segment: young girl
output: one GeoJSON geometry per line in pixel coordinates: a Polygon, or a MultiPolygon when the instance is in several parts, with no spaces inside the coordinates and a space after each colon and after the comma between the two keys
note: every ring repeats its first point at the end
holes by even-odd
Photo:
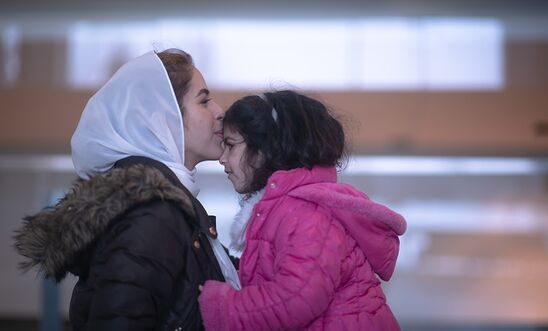
{"type": "Polygon", "coordinates": [[[406,223],[402,216],[381,205],[369,200],[367,196],[349,185],[337,183],[336,167],[345,153],[345,138],[341,124],[332,117],[324,105],[318,101],[292,91],[280,91],[260,96],[248,96],[234,103],[225,114],[224,149],[220,161],[236,191],[244,195],[243,205],[232,230],[233,248],[243,250],[239,270],[242,288],[239,292],[223,282],[211,281],[205,282],[199,301],[206,330],[399,330],[399,326],[385,299],[379,279],[389,280],[394,270],[399,248],[398,236],[404,234],[406,223]]]}

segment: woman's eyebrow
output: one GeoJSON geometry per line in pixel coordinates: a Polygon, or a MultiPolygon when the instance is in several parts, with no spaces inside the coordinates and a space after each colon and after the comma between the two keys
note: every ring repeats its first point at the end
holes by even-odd
{"type": "Polygon", "coordinates": [[[200,95],[205,94],[203,95],[207,96],[211,93],[210,92],[208,89],[204,88],[205,89],[202,89],[197,93],[196,98],[200,97],[200,95]]]}

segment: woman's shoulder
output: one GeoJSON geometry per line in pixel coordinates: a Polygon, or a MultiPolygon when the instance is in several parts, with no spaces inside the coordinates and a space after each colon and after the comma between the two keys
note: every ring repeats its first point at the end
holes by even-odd
{"type": "MultiPolygon", "coordinates": [[[[150,201],[157,200],[168,201],[182,209],[189,214],[194,215],[193,200],[189,192],[173,183],[161,170],[155,167],[139,164],[128,167],[113,169],[105,175],[105,181],[108,182],[107,186],[114,187],[117,194],[121,195],[121,199],[126,200],[129,205],[139,205],[150,201]]],[[[114,200],[117,197],[113,196],[114,200]]]]}
{"type": "Polygon", "coordinates": [[[138,203],[121,215],[115,222],[130,222],[135,225],[150,222],[159,227],[171,226],[183,220],[187,220],[192,217],[174,201],[172,200],[153,199],[153,200],[138,203]]]}
{"type": "Polygon", "coordinates": [[[203,225],[203,218],[208,216],[196,215],[191,215],[177,205],[174,201],[158,200],[155,200],[137,205],[122,215],[119,219],[115,221],[110,232],[117,236],[119,230],[127,232],[125,236],[138,238],[144,236],[149,236],[157,237],[157,240],[166,242],[172,239],[180,244],[191,245],[193,241],[199,237],[199,233],[204,232],[203,228],[208,229],[207,225],[203,225]]]}
{"type": "Polygon", "coordinates": [[[108,256],[112,252],[120,250],[128,251],[141,256],[156,257],[164,260],[166,250],[162,247],[174,247],[187,241],[190,242],[191,228],[192,221],[188,219],[187,215],[171,201],[159,200],[154,200],[138,204],[115,219],[111,223],[104,233],[97,237],[100,239],[96,248],[99,255],[108,256]]]}
{"type": "Polygon", "coordinates": [[[140,165],[132,165],[134,166],[113,169],[106,173],[92,177],[88,180],[78,182],[69,194],[56,207],[61,210],[71,208],[64,206],[72,201],[78,201],[77,205],[72,203],[72,210],[76,210],[74,218],[79,218],[83,224],[88,224],[97,230],[93,234],[97,236],[115,224],[131,221],[133,227],[150,222],[155,222],[155,226],[161,227],[175,223],[183,217],[195,217],[192,197],[172,183],[157,168],[140,165]]]}
{"type": "MultiPolygon", "coordinates": [[[[115,227],[115,223],[124,223],[132,219],[132,227],[142,227],[145,231],[160,226],[175,224],[175,220],[184,215],[194,216],[193,199],[172,183],[157,169],[140,165],[124,168],[116,168],[106,173],[94,176],[87,180],[78,180],[69,191],[57,204],[25,218],[22,226],[15,233],[15,245],[17,252],[26,258],[22,265],[25,270],[39,264],[46,276],[58,279],[63,279],[67,271],[67,265],[72,265],[76,256],[89,249],[99,238],[104,236],[106,232],[115,227]],[[163,218],[166,222],[161,222],[155,221],[163,218]]],[[[116,229],[122,230],[122,225],[116,229]]]]}

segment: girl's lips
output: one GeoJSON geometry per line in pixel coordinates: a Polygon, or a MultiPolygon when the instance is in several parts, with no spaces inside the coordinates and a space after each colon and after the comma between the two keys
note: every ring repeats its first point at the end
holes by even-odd
{"type": "Polygon", "coordinates": [[[220,131],[216,131],[215,134],[216,135],[220,137],[222,140],[224,137],[224,135],[222,130],[220,131]]]}

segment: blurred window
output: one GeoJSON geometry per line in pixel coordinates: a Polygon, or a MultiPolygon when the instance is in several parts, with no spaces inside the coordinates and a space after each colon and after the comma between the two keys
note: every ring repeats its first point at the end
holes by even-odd
{"type": "Polygon", "coordinates": [[[309,21],[283,20],[194,20],[120,24],[84,23],[74,25],[69,31],[68,46],[69,58],[68,79],[71,86],[78,87],[96,87],[108,79],[117,68],[126,61],[151,49],[161,50],[172,47],[178,47],[191,53],[212,87],[225,90],[279,88],[289,85],[297,88],[323,90],[494,90],[504,86],[503,27],[499,21],[491,19],[427,18],[374,18],[376,19],[309,21]]]}
{"type": "Polygon", "coordinates": [[[9,25],[0,30],[0,34],[1,50],[0,59],[3,59],[3,64],[0,75],[1,81],[0,80],[1,85],[14,85],[18,78],[20,71],[20,57],[19,50],[21,39],[21,33],[20,28],[16,25],[9,25]]]}

